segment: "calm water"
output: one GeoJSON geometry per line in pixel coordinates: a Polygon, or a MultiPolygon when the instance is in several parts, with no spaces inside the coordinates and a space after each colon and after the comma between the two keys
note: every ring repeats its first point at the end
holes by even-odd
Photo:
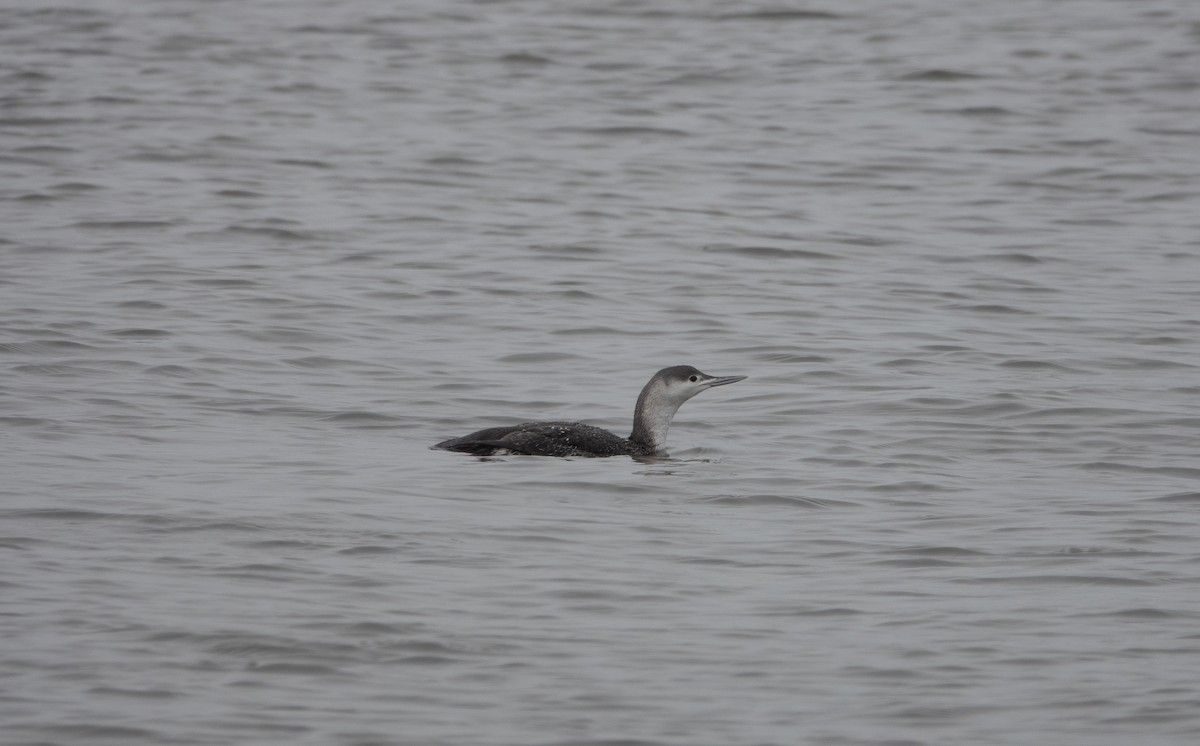
{"type": "Polygon", "coordinates": [[[6,744],[309,744],[427,746],[682,746],[738,744],[1196,744],[1200,729],[1200,8],[1192,0],[842,3],[289,0],[235,3],[102,1],[83,4],[10,3],[0,22],[0,727],[6,744]],[[701,395],[680,410],[667,460],[476,459],[427,446],[480,427],[532,419],[578,419],[625,432],[636,393],[655,369],[679,363],[750,380],[701,395]]]}

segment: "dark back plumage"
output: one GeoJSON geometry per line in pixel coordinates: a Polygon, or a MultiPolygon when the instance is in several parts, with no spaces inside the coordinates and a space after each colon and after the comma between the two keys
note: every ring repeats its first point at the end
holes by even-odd
{"type": "Polygon", "coordinates": [[[482,456],[521,454],[566,457],[600,457],[622,455],[640,455],[652,452],[604,429],[582,423],[570,422],[530,422],[513,426],[489,428],[437,444],[436,448],[470,453],[482,456]]]}
{"type": "Polygon", "coordinates": [[[681,404],[705,389],[742,380],[742,376],[720,378],[704,374],[692,366],[673,366],[658,371],[643,388],[639,395],[635,409],[633,429],[629,438],[624,438],[601,428],[577,422],[531,422],[510,426],[488,428],[435,444],[435,448],[487,456],[518,454],[565,457],[604,457],[622,455],[650,455],[662,450],[671,420],[681,404]]]}

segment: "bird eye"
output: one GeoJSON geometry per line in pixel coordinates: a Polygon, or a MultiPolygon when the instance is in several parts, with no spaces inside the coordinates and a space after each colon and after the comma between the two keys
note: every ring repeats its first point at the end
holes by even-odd
{"type": "Polygon", "coordinates": [[[689,377],[689,381],[691,382],[695,382],[698,380],[698,376],[693,375],[689,377]]]}

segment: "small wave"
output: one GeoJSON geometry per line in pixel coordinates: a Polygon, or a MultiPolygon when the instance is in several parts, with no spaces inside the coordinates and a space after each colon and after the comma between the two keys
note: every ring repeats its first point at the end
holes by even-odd
{"type": "Polygon", "coordinates": [[[459,659],[445,656],[425,655],[417,655],[396,659],[389,662],[401,665],[417,665],[426,666],[452,664],[458,662],[459,659]]]}
{"type": "Polygon", "coordinates": [[[311,240],[315,237],[307,232],[274,227],[235,225],[225,227],[222,232],[231,234],[257,236],[280,239],[289,241],[306,240],[311,240]]]}
{"type": "Polygon", "coordinates": [[[179,692],[163,689],[130,689],[107,686],[99,686],[89,689],[89,693],[102,696],[114,696],[138,699],[151,699],[155,700],[170,699],[180,696],[179,692]]]}
{"type": "Polygon", "coordinates": [[[329,169],[333,168],[333,164],[325,161],[310,159],[279,159],[274,162],[280,165],[294,166],[301,167],[319,169],[329,169]]]}
{"type": "Polygon", "coordinates": [[[519,52],[515,53],[509,53],[501,56],[498,61],[505,64],[541,66],[553,64],[553,60],[543,56],[527,52],[519,52]]]}
{"type": "Polygon", "coordinates": [[[174,520],[163,515],[115,513],[74,509],[47,509],[21,509],[0,511],[0,517],[11,519],[33,519],[71,522],[88,521],[124,521],[152,525],[170,524],[174,520]]]}
{"type": "MultiPolygon", "coordinates": [[[[356,636],[399,635],[410,635],[417,631],[413,625],[377,622],[354,622],[356,623],[338,624],[334,625],[339,635],[356,636]]],[[[426,642],[425,645],[445,649],[447,647],[438,643],[426,642]]],[[[414,647],[421,643],[416,641],[402,643],[406,648],[410,646],[414,647]]]]}
{"type": "Polygon", "coordinates": [[[49,187],[55,191],[77,192],[82,192],[100,190],[105,188],[102,186],[90,183],[82,182],[65,182],[49,187]]]}
{"type": "Polygon", "coordinates": [[[90,120],[62,117],[63,118],[47,117],[5,117],[0,119],[0,127],[50,127],[62,125],[82,124],[84,123],[93,124],[90,120]]]}
{"type": "Polygon", "coordinates": [[[607,127],[566,127],[554,128],[554,132],[589,135],[596,135],[608,137],[689,137],[691,133],[681,129],[640,126],[609,126],[607,127]]]}
{"type": "Polygon", "coordinates": [[[182,378],[195,378],[197,374],[191,369],[183,366],[171,364],[166,364],[147,367],[144,372],[154,375],[161,375],[182,378]]]}
{"type": "Polygon", "coordinates": [[[909,358],[898,358],[877,363],[880,367],[906,369],[928,367],[942,365],[938,361],[909,358]]]}
{"type": "Polygon", "coordinates": [[[779,506],[808,509],[827,509],[855,504],[846,502],[789,495],[771,494],[757,494],[755,495],[729,495],[701,498],[700,501],[710,504],[748,507],[779,506]]]}
{"type": "Polygon", "coordinates": [[[981,79],[987,76],[968,72],[945,69],[927,69],[929,70],[916,71],[899,76],[899,80],[910,81],[926,81],[943,82],[981,79]]]}
{"type": "Polygon", "coordinates": [[[1192,369],[1198,367],[1193,364],[1169,360],[1150,358],[1108,358],[1105,362],[1114,369],[1131,370],[1158,370],[1181,369],[1192,369]]]}
{"type": "Polygon", "coordinates": [[[1016,113],[1006,108],[995,106],[977,106],[975,107],[965,107],[954,110],[954,113],[965,116],[974,117],[990,117],[1009,116],[1016,113]]]}
{"type": "Polygon", "coordinates": [[[784,364],[821,364],[834,362],[832,358],[820,355],[797,353],[769,353],[771,354],[754,355],[756,361],[784,364]]]}
{"type": "Polygon", "coordinates": [[[868,612],[848,607],[818,607],[796,606],[785,606],[759,612],[763,616],[792,616],[815,617],[845,617],[858,616],[868,612]]]}
{"type": "MultiPolygon", "coordinates": [[[[263,530],[261,526],[247,522],[225,521],[210,521],[194,523],[178,523],[174,521],[170,521],[173,525],[160,529],[164,533],[185,533],[210,532],[259,532],[263,530]]],[[[164,523],[169,521],[163,519],[164,523]]]]}
{"type": "Polygon", "coordinates": [[[579,360],[583,358],[578,355],[570,353],[554,352],[540,352],[536,353],[518,353],[505,356],[498,358],[496,362],[507,363],[531,363],[554,362],[574,360],[579,360]]]}
{"type": "Polygon", "coordinates": [[[999,367],[1023,370],[1054,370],[1068,372],[1079,372],[1072,368],[1061,364],[1048,361],[1024,359],[1015,359],[1002,362],[998,364],[999,367]]]}
{"type": "Polygon", "coordinates": [[[168,307],[166,305],[158,302],[143,300],[135,300],[133,301],[125,301],[117,304],[118,308],[134,309],[141,310],[164,310],[168,307]]]}
{"type": "Polygon", "coordinates": [[[1153,620],[1179,618],[1194,618],[1196,614],[1189,612],[1183,612],[1167,610],[1151,607],[1141,607],[1118,610],[1094,616],[1106,616],[1129,619],[1146,619],[1153,620]]]}
{"type": "MultiPolygon", "coordinates": [[[[248,671],[256,673],[302,675],[326,675],[341,674],[338,669],[325,665],[306,663],[274,663],[260,664],[252,663],[247,666],[248,671]]],[[[297,731],[307,731],[310,729],[296,727],[297,731]]]]}
{"type": "Polygon", "coordinates": [[[1200,137],[1200,129],[1167,128],[1161,127],[1141,127],[1136,130],[1148,134],[1187,137],[1200,137]]]}
{"type": "Polygon", "coordinates": [[[835,20],[845,18],[842,14],[827,11],[796,9],[763,9],[763,10],[728,13],[717,16],[717,20],[745,20],[775,22],[792,21],[835,20]]]}
{"type": "Polygon", "coordinates": [[[1131,201],[1135,203],[1176,202],[1190,202],[1195,200],[1198,196],[1198,192],[1183,191],[1185,192],[1163,192],[1132,199],[1131,201]]]}
{"type": "Polygon", "coordinates": [[[1171,503],[1195,504],[1200,504],[1200,492],[1180,492],[1153,498],[1149,498],[1155,501],[1171,503]]]}
{"type": "Polygon", "coordinates": [[[338,554],[349,556],[360,556],[367,555],[371,556],[382,555],[395,554],[402,551],[401,547],[374,545],[362,545],[338,550],[338,554]]]}
{"type": "Polygon", "coordinates": [[[1126,577],[1093,575],[1054,575],[1046,574],[1040,575],[985,577],[955,578],[954,582],[977,584],[1046,585],[1116,586],[1152,586],[1157,584],[1152,581],[1126,577]]]}
{"type": "Polygon", "coordinates": [[[929,493],[944,492],[949,490],[949,488],[931,483],[913,480],[871,486],[867,488],[870,492],[889,493],[929,493]]]}
{"type": "Polygon", "coordinates": [[[1056,420],[1066,417],[1079,417],[1091,419],[1096,418],[1107,418],[1137,415],[1139,411],[1130,409],[1101,407],[1050,407],[1012,415],[1008,419],[1029,420],[1048,418],[1056,420]]]}
{"type": "Polygon", "coordinates": [[[0,416],[0,426],[23,427],[39,427],[51,424],[50,420],[40,418],[19,416],[0,416]]]}
{"type": "Polygon", "coordinates": [[[265,196],[263,193],[246,190],[234,189],[225,189],[212,192],[216,196],[231,198],[247,199],[254,198],[261,198],[265,196]]]}
{"type": "Polygon", "coordinates": [[[977,313],[994,314],[1029,315],[1032,312],[1002,304],[956,304],[948,307],[953,310],[973,312],[977,313]]]}
{"type": "Polygon", "coordinates": [[[357,361],[334,358],[323,356],[307,356],[305,357],[286,359],[282,361],[286,364],[302,368],[325,369],[358,365],[357,361]]]}
{"type": "Polygon", "coordinates": [[[561,329],[557,329],[549,332],[554,335],[565,336],[588,335],[596,336],[623,335],[629,333],[625,330],[620,330],[614,327],[604,326],[592,326],[590,327],[584,327],[561,329]]]}
{"type": "Polygon", "coordinates": [[[132,220],[119,220],[117,221],[81,221],[73,224],[72,227],[84,229],[103,230],[153,230],[172,227],[177,224],[172,221],[132,220]]]}
{"type": "Polygon", "coordinates": [[[263,563],[249,563],[247,564],[237,565],[220,568],[221,572],[229,571],[240,572],[271,573],[281,573],[294,574],[301,573],[301,570],[288,565],[263,563]]]}
{"type": "Polygon", "coordinates": [[[1112,462],[1099,461],[1080,464],[1077,467],[1087,471],[1104,471],[1138,473],[1196,479],[1200,477],[1200,468],[1167,466],[1150,467],[1112,462]]]}
{"type": "Polygon", "coordinates": [[[142,339],[157,338],[171,336],[171,332],[159,329],[143,328],[128,328],[108,332],[109,336],[124,338],[142,339]]]}
{"type": "Polygon", "coordinates": [[[982,255],[976,258],[985,261],[990,261],[1020,264],[1039,264],[1047,261],[1031,254],[1020,252],[1003,252],[982,255]]]}
{"type": "Polygon", "coordinates": [[[484,161],[456,155],[445,155],[428,158],[424,162],[429,165],[438,166],[482,166],[486,165],[484,161]]]}
{"type": "Polygon", "coordinates": [[[350,410],[321,416],[317,419],[328,422],[343,423],[392,423],[403,422],[402,418],[370,411],[356,410],[350,410]]]}
{"type": "Polygon", "coordinates": [[[913,558],[885,559],[874,560],[869,563],[870,565],[909,568],[957,567],[961,567],[963,563],[942,559],[923,557],[915,557],[913,558]]]}
{"type": "Polygon", "coordinates": [[[703,247],[704,251],[714,253],[727,253],[757,258],[780,259],[825,260],[836,260],[840,258],[835,255],[816,251],[766,246],[741,246],[717,244],[711,244],[703,247]]]}
{"type": "Polygon", "coordinates": [[[86,742],[105,741],[148,741],[152,743],[164,743],[163,734],[157,731],[135,727],[79,723],[77,724],[59,724],[43,726],[36,730],[59,736],[82,739],[86,742]]]}
{"type": "Polygon", "coordinates": [[[11,73],[5,77],[5,80],[12,82],[43,82],[55,80],[55,77],[43,71],[29,70],[19,70],[11,73]]]}
{"type": "Polygon", "coordinates": [[[1155,346],[1160,345],[1178,345],[1189,344],[1193,341],[1187,338],[1172,336],[1157,336],[1153,337],[1139,337],[1122,339],[1126,341],[1139,345],[1155,346]]]}
{"type": "Polygon", "coordinates": [[[930,557],[941,557],[952,556],[957,557],[982,556],[987,553],[976,550],[953,546],[915,546],[897,549],[896,551],[903,554],[909,554],[930,557]]]}

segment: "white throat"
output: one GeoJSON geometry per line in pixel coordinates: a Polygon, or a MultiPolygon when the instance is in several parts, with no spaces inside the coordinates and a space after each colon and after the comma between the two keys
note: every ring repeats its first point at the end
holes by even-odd
{"type": "Polygon", "coordinates": [[[634,426],[631,439],[641,441],[656,451],[662,450],[665,445],[670,425],[680,406],[699,391],[668,388],[665,384],[655,381],[648,385],[639,397],[634,419],[634,426]]]}

